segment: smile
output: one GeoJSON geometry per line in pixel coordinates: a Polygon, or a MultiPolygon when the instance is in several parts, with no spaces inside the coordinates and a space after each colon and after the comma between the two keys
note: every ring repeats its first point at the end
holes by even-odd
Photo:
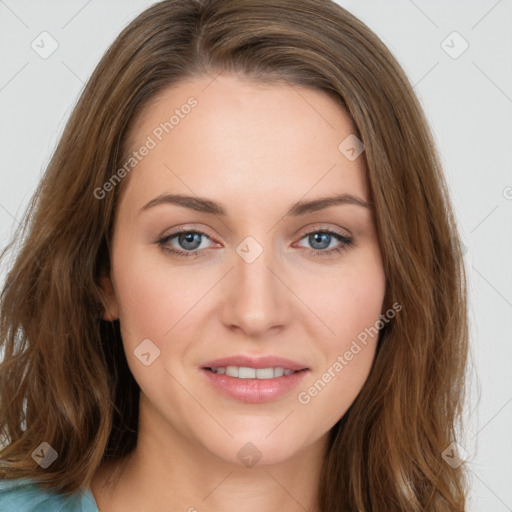
{"type": "Polygon", "coordinates": [[[263,380],[286,376],[293,374],[296,371],[289,369],[281,367],[255,368],[240,366],[229,366],[225,367],[209,368],[209,370],[216,374],[223,375],[240,379],[258,379],[263,380]]]}

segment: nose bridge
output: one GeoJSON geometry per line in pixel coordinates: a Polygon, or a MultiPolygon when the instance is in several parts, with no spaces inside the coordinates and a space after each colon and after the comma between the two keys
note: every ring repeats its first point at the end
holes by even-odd
{"type": "Polygon", "coordinates": [[[267,237],[261,242],[248,235],[237,247],[232,259],[234,268],[231,273],[229,289],[224,305],[223,318],[226,325],[237,326],[251,335],[262,334],[267,330],[286,323],[286,315],[289,310],[290,295],[286,288],[275,275],[279,273],[278,266],[279,258],[275,256],[271,241],[271,237],[267,237]]]}

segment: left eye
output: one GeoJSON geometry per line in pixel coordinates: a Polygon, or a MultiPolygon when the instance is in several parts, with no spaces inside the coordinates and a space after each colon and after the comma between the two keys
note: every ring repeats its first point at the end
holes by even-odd
{"type": "Polygon", "coordinates": [[[335,246],[337,242],[351,243],[349,239],[337,233],[330,231],[316,231],[307,234],[300,240],[307,239],[314,250],[322,250],[331,248],[333,246],[329,247],[332,241],[335,246]]]}
{"type": "MultiPolygon", "coordinates": [[[[211,241],[211,239],[204,233],[197,231],[185,231],[185,230],[167,235],[156,242],[165,252],[185,257],[195,257],[207,247],[202,246],[202,238],[211,241]],[[175,239],[177,240],[179,247],[174,246],[171,241],[175,239]]],[[[309,251],[310,255],[329,255],[336,252],[340,253],[343,249],[352,244],[352,239],[346,236],[336,232],[327,230],[317,230],[305,234],[300,240],[307,239],[312,246],[309,251]],[[332,245],[334,241],[334,248],[332,245]]],[[[308,249],[302,245],[298,246],[308,249]]]]}

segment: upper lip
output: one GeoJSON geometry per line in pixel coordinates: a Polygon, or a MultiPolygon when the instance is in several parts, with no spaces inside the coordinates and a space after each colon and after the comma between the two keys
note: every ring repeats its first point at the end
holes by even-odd
{"type": "Polygon", "coordinates": [[[307,365],[285,358],[271,355],[259,357],[254,357],[242,355],[237,355],[209,361],[202,364],[202,368],[215,368],[231,366],[244,367],[259,369],[275,367],[281,367],[285,369],[289,369],[295,371],[299,371],[304,369],[308,369],[307,365]]]}

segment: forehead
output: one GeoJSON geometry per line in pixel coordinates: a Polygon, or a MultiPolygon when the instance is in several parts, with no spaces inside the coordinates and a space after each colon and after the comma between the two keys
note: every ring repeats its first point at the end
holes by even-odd
{"type": "Polygon", "coordinates": [[[364,161],[362,157],[350,162],[339,149],[340,143],[356,131],[349,114],[332,98],[322,91],[286,83],[260,83],[235,75],[197,77],[172,86],[159,93],[132,122],[128,133],[129,155],[146,145],[151,148],[129,175],[129,191],[145,197],[157,193],[184,192],[209,197],[233,198],[265,202],[276,196],[296,200],[307,193],[346,192],[366,196],[364,161]]]}

